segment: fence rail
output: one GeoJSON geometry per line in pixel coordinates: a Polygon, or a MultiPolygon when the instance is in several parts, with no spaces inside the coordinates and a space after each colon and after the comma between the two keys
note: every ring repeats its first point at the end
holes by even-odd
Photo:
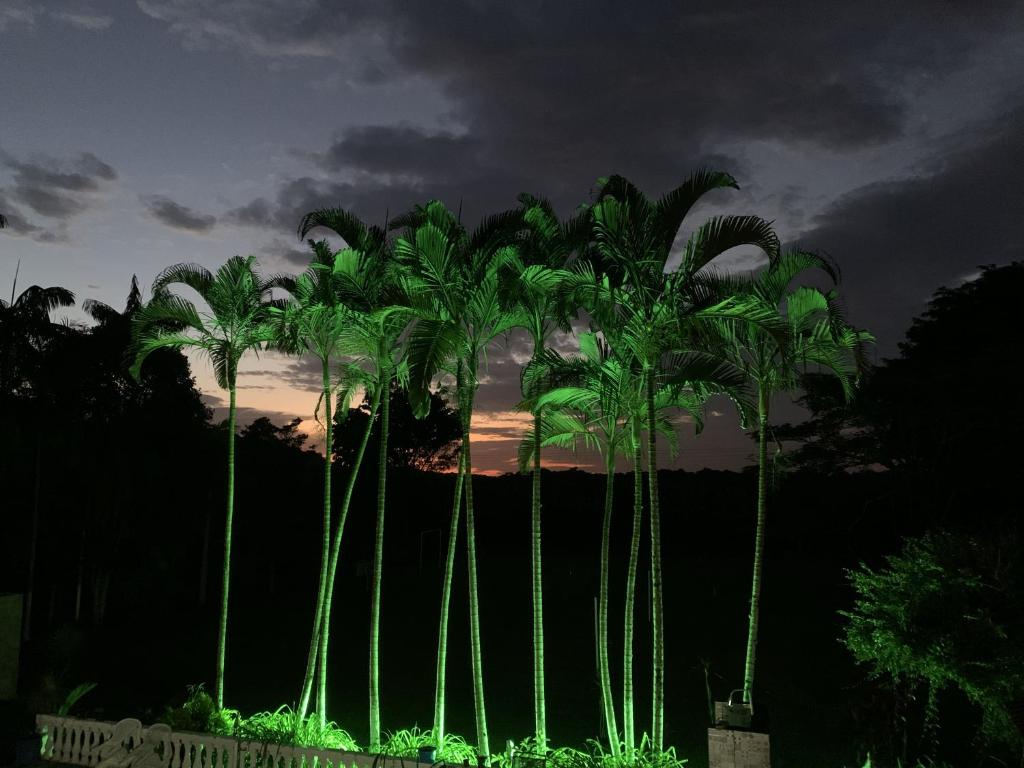
{"type": "Polygon", "coordinates": [[[115,723],[49,715],[36,715],[37,728],[42,737],[41,758],[46,761],[90,768],[413,768],[426,765],[414,759],[335,750],[264,743],[206,734],[172,730],[165,724],[143,726],[139,720],[127,719],[115,723]]]}

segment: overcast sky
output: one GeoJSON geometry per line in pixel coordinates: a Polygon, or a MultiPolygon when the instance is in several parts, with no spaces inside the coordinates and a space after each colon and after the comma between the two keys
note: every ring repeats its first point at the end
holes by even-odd
{"type": "MultiPolygon", "coordinates": [[[[326,205],[346,206],[372,222],[435,196],[463,209],[465,220],[511,206],[521,190],[547,195],[564,214],[586,201],[598,176],[623,173],[654,197],[676,185],[700,164],[728,171],[740,181],[741,192],[717,193],[692,221],[717,212],[754,213],[775,221],[783,241],[827,252],[840,263],[850,317],[877,334],[880,355],[892,355],[907,324],[936,288],[969,279],[979,265],[1020,259],[1024,214],[1024,2],[636,2],[328,2],[324,0],[156,0],[54,3],[0,0],[0,209],[11,225],[0,234],[0,284],[9,284],[20,259],[19,284],[64,285],[78,296],[122,306],[133,272],[145,286],[168,264],[192,260],[214,268],[233,254],[255,253],[266,271],[300,270],[307,258],[294,233],[302,212],[326,205]]],[[[518,365],[530,349],[514,339],[510,349],[495,352],[483,389],[474,460],[491,472],[512,470],[522,417],[510,412],[518,391],[518,365]]],[[[239,395],[243,419],[309,417],[318,378],[304,362],[266,356],[248,362],[239,395]]],[[[686,430],[678,467],[738,467],[750,457],[752,447],[724,405],[697,440],[686,430]]],[[[212,403],[223,402],[206,365],[195,360],[194,373],[212,403]]],[[[725,254],[723,265],[740,271],[760,265],[753,253],[725,254]]]]}

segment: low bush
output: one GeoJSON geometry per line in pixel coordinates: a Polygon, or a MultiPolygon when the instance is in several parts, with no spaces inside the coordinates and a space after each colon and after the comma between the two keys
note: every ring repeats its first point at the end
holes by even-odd
{"type": "Polygon", "coordinates": [[[187,731],[228,736],[233,734],[240,718],[237,710],[225,708],[218,709],[212,698],[204,689],[202,684],[188,686],[186,700],[177,707],[168,706],[161,720],[173,730],[187,731]]]}
{"type": "Polygon", "coordinates": [[[302,718],[290,707],[285,705],[272,712],[261,712],[239,720],[234,732],[235,737],[251,741],[297,746],[314,747],[360,752],[360,748],[351,735],[332,721],[322,724],[318,716],[314,713],[302,718]]]}

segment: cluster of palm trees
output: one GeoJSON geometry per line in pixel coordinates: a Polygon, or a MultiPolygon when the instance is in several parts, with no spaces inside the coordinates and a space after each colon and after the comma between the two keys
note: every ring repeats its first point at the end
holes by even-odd
{"type": "Polygon", "coordinates": [[[533,417],[518,454],[521,468],[532,472],[531,504],[535,740],[542,750],[546,744],[540,461],[544,448],[589,445],[603,452],[607,475],[601,556],[598,635],[601,694],[609,744],[615,755],[636,745],[633,684],[633,616],[646,484],[651,553],[653,629],[650,743],[655,750],[664,748],[664,649],[657,435],[675,449],[676,412],[690,413],[698,423],[702,406],[711,395],[724,394],[733,399],[744,423],[756,419],[759,441],[757,528],[743,695],[752,702],[766,499],[768,420],[772,394],[793,389],[807,366],[832,371],[849,391],[856,379],[867,334],[844,322],[834,289],[793,284],[811,269],[834,285],[838,275],[825,259],[803,251],[782,252],[771,224],[755,216],[718,216],[701,223],[679,248],[676,236],[689,211],[710,190],[739,187],[729,174],[701,170],[659,200],[650,200],[624,177],[601,179],[595,200],[562,222],[546,199],[523,194],[517,207],[486,218],[472,232],[440,201],[430,201],[378,227],[365,224],[349,211],[331,207],[307,214],[297,230],[301,239],[320,228],[341,237],[346,247],[335,252],[325,240],[309,240],[312,262],[301,276],[261,276],[253,257],[232,257],[214,273],[192,263],[169,267],[154,280],[152,300],[135,314],[135,374],[151,351],[164,347],[197,349],[210,359],[219,385],[228,391],[228,481],[221,613],[217,655],[216,704],[223,707],[233,505],[234,428],[238,363],[245,353],[268,348],[316,357],[322,365],[322,390],[314,410],[326,429],[320,572],[307,660],[296,713],[305,718],[312,705],[321,721],[326,719],[329,633],[336,571],[355,482],[373,429],[380,429],[369,648],[369,730],[371,750],[381,746],[378,645],[390,394],[400,387],[420,416],[429,408],[431,390],[445,383],[461,418],[462,438],[440,605],[433,738],[444,745],[448,621],[455,552],[465,518],[473,693],[478,754],[489,755],[479,608],[471,444],[474,404],[489,349],[515,329],[525,329],[533,348],[523,372],[521,409],[533,417]],[[610,547],[614,469],[619,455],[632,464],[634,479],[633,526],[624,610],[622,728],[618,723],[608,652],[610,547]],[[371,412],[339,503],[334,505],[331,482],[333,410],[344,415],[356,394],[366,394],[371,412]],[[741,245],[758,247],[769,263],[756,277],[723,276],[710,265],[723,252],[741,245]],[[571,332],[583,322],[577,354],[562,355],[551,346],[555,332],[571,332]],[[170,289],[178,284],[194,289],[207,306],[200,308],[170,289]]]}

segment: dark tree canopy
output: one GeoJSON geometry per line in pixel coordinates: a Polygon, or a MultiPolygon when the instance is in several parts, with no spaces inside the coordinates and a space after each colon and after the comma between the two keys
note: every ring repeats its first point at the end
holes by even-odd
{"type": "Polygon", "coordinates": [[[814,414],[806,423],[782,426],[775,431],[781,439],[802,442],[791,458],[796,467],[824,472],[871,468],[897,472],[917,496],[915,507],[938,506],[938,511],[978,502],[982,493],[998,499],[1004,482],[1018,473],[1019,457],[1005,446],[1019,444],[1024,435],[1024,389],[1005,378],[1006,365],[1021,344],[1014,310],[1024,292],[1024,261],[1000,267],[984,266],[977,278],[955,287],[937,290],[925,312],[914,320],[896,358],[886,360],[867,374],[855,399],[849,406],[844,404],[837,386],[819,376],[807,377],[803,402],[814,414]]]}
{"type": "MultiPolygon", "coordinates": [[[[441,471],[453,468],[457,463],[461,429],[458,414],[440,394],[430,393],[430,412],[424,419],[416,419],[408,398],[400,389],[394,388],[391,393],[390,430],[388,445],[389,467],[415,469],[426,471],[441,471]]],[[[349,409],[347,414],[338,414],[335,419],[334,448],[336,459],[346,466],[351,466],[369,414],[370,404],[364,400],[359,408],[349,409]]],[[[374,429],[367,447],[367,455],[376,455],[378,440],[377,430],[374,429]]],[[[366,471],[373,472],[372,468],[366,467],[366,471]]]]}
{"type": "Polygon", "coordinates": [[[296,417],[281,426],[276,426],[266,415],[258,418],[241,430],[240,437],[244,440],[272,445],[279,445],[286,448],[302,450],[307,439],[307,435],[297,429],[302,421],[301,417],[296,417]]]}

